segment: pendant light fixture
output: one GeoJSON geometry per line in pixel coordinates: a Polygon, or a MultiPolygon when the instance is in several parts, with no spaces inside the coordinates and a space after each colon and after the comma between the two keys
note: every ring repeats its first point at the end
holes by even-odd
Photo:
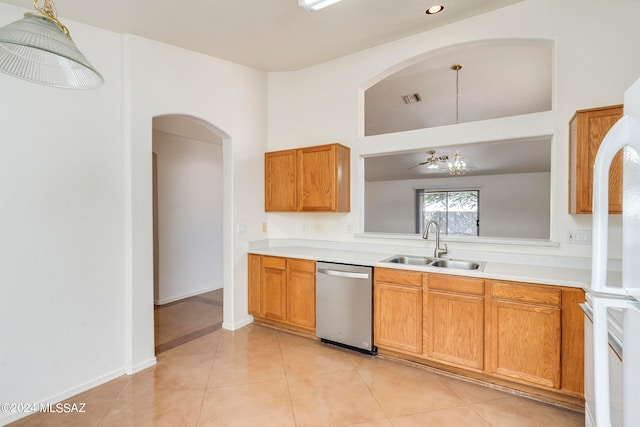
{"type": "MultiPolygon", "coordinates": [[[[467,164],[465,160],[457,150],[448,163],[448,168],[450,175],[458,176],[466,174],[467,169],[467,164]]],[[[456,125],[459,121],[459,72],[462,68],[462,65],[458,64],[454,64],[450,69],[456,71],[456,125]]]]}
{"type": "Polygon", "coordinates": [[[40,7],[38,0],[32,0],[36,12],[27,12],[22,19],[0,28],[0,71],[30,81],[56,87],[75,89],[89,89],[101,86],[105,80],[79,50],[71,38],[67,27],[57,19],[54,6],[51,0],[44,0],[44,6],[40,7]]]}

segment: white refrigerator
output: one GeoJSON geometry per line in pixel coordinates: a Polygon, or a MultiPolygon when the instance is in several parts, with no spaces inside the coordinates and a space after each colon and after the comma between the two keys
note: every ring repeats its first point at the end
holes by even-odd
{"type": "Polygon", "coordinates": [[[604,139],[597,153],[594,168],[593,199],[592,281],[583,308],[585,312],[585,426],[607,427],[612,426],[635,427],[640,425],[640,79],[624,94],[624,116],[613,126],[604,139]],[[608,186],[610,163],[620,149],[624,149],[622,236],[622,267],[621,280],[608,280],[608,186]]]}

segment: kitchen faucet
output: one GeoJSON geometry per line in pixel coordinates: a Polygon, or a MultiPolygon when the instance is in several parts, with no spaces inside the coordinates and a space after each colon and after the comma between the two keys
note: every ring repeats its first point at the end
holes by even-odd
{"type": "Polygon", "coordinates": [[[434,254],[434,258],[439,258],[443,255],[447,254],[448,249],[446,243],[444,244],[444,248],[440,248],[440,228],[438,223],[433,220],[429,220],[426,224],[422,237],[424,239],[428,239],[429,235],[429,229],[432,224],[434,224],[436,229],[436,234],[434,254]]]}

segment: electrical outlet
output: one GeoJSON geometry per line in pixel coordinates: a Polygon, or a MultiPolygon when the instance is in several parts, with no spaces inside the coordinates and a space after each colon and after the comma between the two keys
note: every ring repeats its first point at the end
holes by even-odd
{"type": "Polygon", "coordinates": [[[262,222],[261,228],[262,232],[266,232],[267,230],[267,224],[266,222],[262,222]]]}
{"type": "Polygon", "coordinates": [[[569,244],[587,245],[591,244],[591,229],[584,229],[582,230],[572,230],[567,232],[567,237],[566,242],[569,244]]]}

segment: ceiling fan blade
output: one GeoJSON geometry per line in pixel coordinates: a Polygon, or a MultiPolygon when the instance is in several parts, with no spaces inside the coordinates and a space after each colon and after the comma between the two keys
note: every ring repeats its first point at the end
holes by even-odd
{"type": "Polygon", "coordinates": [[[425,161],[415,165],[408,168],[406,169],[412,169],[425,164],[429,163],[429,161],[425,161]]]}

